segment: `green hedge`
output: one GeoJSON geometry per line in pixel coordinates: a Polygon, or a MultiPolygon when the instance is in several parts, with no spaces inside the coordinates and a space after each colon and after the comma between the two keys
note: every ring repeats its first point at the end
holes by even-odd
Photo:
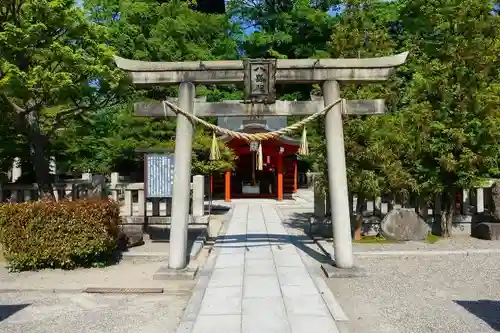
{"type": "Polygon", "coordinates": [[[34,270],[42,268],[58,268],[71,269],[77,267],[86,267],[104,265],[114,258],[116,251],[120,220],[118,203],[108,200],[82,200],[78,201],[43,201],[14,204],[0,204],[0,242],[10,269],[15,271],[26,270],[34,270]]]}

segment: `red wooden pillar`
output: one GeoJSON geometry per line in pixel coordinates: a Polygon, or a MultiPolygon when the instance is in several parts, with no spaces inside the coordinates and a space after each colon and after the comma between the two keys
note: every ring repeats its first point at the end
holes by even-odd
{"type": "Polygon", "coordinates": [[[214,183],[213,175],[210,175],[210,192],[213,197],[213,181],[214,183]]]}
{"type": "Polygon", "coordinates": [[[225,201],[231,201],[231,170],[227,170],[225,174],[225,201]]]}
{"type": "Polygon", "coordinates": [[[283,201],[283,155],[278,153],[277,158],[277,200],[281,201],[282,199],[283,201]]]}
{"type": "Polygon", "coordinates": [[[294,171],[294,181],[293,192],[295,193],[297,192],[298,184],[298,170],[297,161],[295,160],[293,161],[294,171]]]}

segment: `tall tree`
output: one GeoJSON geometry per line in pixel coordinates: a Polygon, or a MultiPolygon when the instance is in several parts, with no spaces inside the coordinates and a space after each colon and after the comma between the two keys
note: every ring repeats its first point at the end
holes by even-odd
{"type": "Polygon", "coordinates": [[[113,50],[107,46],[106,29],[87,20],[81,10],[76,8],[73,0],[29,0],[25,1],[7,0],[0,3],[0,111],[4,117],[16,117],[18,121],[18,128],[29,145],[31,158],[38,183],[45,195],[51,195],[49,174],[48,153],[50,136],[58,129],[64,126],[68,120],[114,102],[123,81],[123,75],[112,66],[113,50]],[[46,108],[52,108],[49,113],[46,108]]]}
{"type": "MultiPolygon", "coordinates": [[[[411,175],[400,160],[405,141],[404,133],[393,131],[394,118],[390,113],[382,116],[352,116],[344,118],[344,134],[348,182],[350,191],[358,196],[358,210],[362,208],[365,199],[385,193],[391,193],[397,197],[405,197],[415,188],[415,182],[411,175]]],[[[333,28],[333,32],[328,44],[331,58],[358,58],[387,56],[398,52],[398,43],[391,34],[390,28],[399,17],[398,3],[373,0],[349,0],[342,3],[344,8],[333,28]]],[[[392,80],[379,84],[362,85],[352,84],[341,84],[342,97],[350,99],[362,99],[385,98],[388,105],[389,111],[394,110],[397,102],[397,80],[392,80]]],[[[315,156],[317,164],[327,177],[326,150],[326,144],[324,139],[318,142],[315,156]]],[[[324,138],[324,125],[321,121],[315,128],[318,138],[324,138]]]]}
{"type": "Polygon", "coordinates": [[[498,15],[493,14],[493,4],[486,0],[429,0],[408,1],[402,12],[402,21],[411,54],[413,75],[411,82],[405,93],[401,118],[404,129],[413,142],[412,148],[404,157],[410,162],[408,166],[420,185],[421,192],[431,194],[446,193],[443,197],[443,212],[441,220],[441,231],[444,236],[450,236],[454,211],[456,191],[461,188],[467,189],[477,180],[499,175],[500,139],[499,58],[500,48],[498,15]]]}
{"type": "MultiPolygon", "coordinates": [[[[227,59],[234,59],[238,57],[237,41],[235,37],[239,34],[238,26],[229,20],[226,15],[207,14],[204,9],[197,7],[191,2],[176,0],[167,2],[148,0],[137,1],[99,0],[88,0],[83,4],[91,19],[107,27],[109,31],[109,42],[116,50],[117,54],[123,57],[148,61],[187,61],[227,59]]],[[[104,112],[106,114],[115,113],[117,116],[110,116],[110,125],[106,127],[106,145],[113,147],[103,151],[100,169],[107,169],[117,167],[116,162],[120,161],[124,163],[132,162],[136,157],[130,153],[136,147],[172,146],[175,135],[175,118],[161,119],[134,119],[130,105],[135,101],[151,99],[162,100],[169,96],[176,96],[177,87],[164,87],[158,86],[147,89],[136,88],[128,100],[119,106],[104,112]],[[110,132],[109,129],[117,127],[117,131],[110,132]]],[[[206,172],[227,169],[233,157],[228,151],[222,151],[223,160],[216,162],[204,161],[202,157],[208,153],[212,142],[204,138],[203,134],[211,139],[213,135],[198,127],[194,145],[196,153],[193,157],[193,172],[206,172]]],[[[210,100],[230,99],[239,96],[235,87],[218,87],[197,85],[197,96],[206,96],[210,100]]],[[[78,150],[80,145],[75,142],[72,149],[78,150]]],[[[76,166],[81,162],[73,159],[72,164],[76,166]]],[[[88,155],[87,151],[81,150],[82,155],[88,155]]]]}

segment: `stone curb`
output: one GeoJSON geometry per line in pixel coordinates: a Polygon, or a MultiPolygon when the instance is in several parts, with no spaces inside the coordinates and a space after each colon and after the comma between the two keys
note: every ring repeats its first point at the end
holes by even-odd
{"type": "Polygon", "coordinates": [[[168,253],[164,252],[125,252],[123,253],[122,254],[122,261],[144,260],[149,261],[164,261],[168,260],[168,253]]]}
{"type": "Polygon", "coordinates": [[[196,259],[199,253],[200,253],[204,246],[208,235],[208,228],[204,230],[203,230],[201,234],[197,236],[197,237],[193,243],[190,253],[190,259],[192,260],[196,259]]]}
{"type": "MultiPolygon", "coordinates": [[[[492,254],[500,254],[500,249],[466,249],[462,250],[398,250],[376,251],[356,251],[352,254],[359,257],[388,256],[389,257],[406,256],[429,256],[452,255],[462,255],[467,256],[471,255],[492,254]]],[[[331,257],[333,256],[333,249],[332,245],[323,238],[319,236],[312,236],[313,239],[323,252],[331,257]]]]}
{"type": "MultiPolygon", "coordinates": [[[[83,294],[81,293],[89,294],[112,295],[130,295],[132,294],[139,295],[142,293],[140,292],[133,293],[125,291],[122,293],[116,291],[108,293],[104,292],[100,293],[87,293],[88,286],[84,288],[0,288],[0,294],[13,293],[30,293],[53,294],[83,294]]],[[[167,290],[160,288],[164,290],[160,293],[161,292],[149,293],[146,294],[150,295],[156,294],[161,295],[186,296],[191,294],[191,290],[167,290]]],[[[146,287],[142,286],[140,287],[112,288],[109,289],[122,289],[126,290],[133,289],[143,289],[146,287]]],[[[108,289],[108,287],[103,287],[102,289],[108,289]]],[[[154,287],[155,290],[159,288],[154,287]]]]}
{"type": "Polygon", "coordinates": [[[407,250],[395,251],[397,250],[389,251],[362,251],[354,252],[353,254],[358,257],[383,256],[431,256],[454,255],[461,255],[468,256],[472,255],[491,254],[500,254],[500,249],[469,249],[465,250],[407,250]]]}

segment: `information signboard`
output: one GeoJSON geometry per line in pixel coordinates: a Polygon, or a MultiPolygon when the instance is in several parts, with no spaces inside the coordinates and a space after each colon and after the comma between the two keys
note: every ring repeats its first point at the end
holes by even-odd
{"type": "Polygon", "coordinates": [[[174,155],[170,154],[145,154],[146,174],[145,180],[146,184],[146,198],[171,198],[172,196],[173,181],[174,175],[174,155]]]}

